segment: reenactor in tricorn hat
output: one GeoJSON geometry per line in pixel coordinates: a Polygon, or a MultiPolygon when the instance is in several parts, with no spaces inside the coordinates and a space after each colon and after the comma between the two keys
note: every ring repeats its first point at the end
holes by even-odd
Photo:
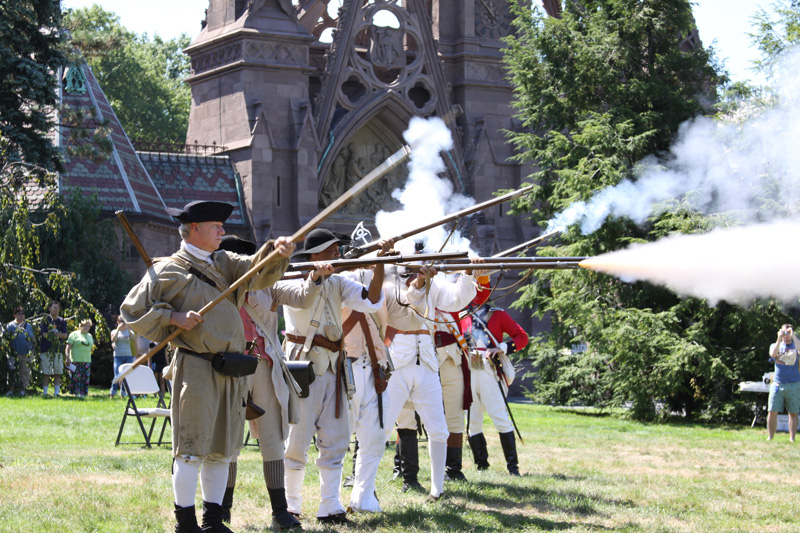
{"type": "Polygon", "coordinates": [[[121,307],[122,317],[136,333],[155,341],[167,338],[177,327],[184,331],[171,342],[179,348],[172,364],[174,386],[171,405],[171,418],[173,437],[173,487],[178,532],[214,531],[231,531],[222,524],[222,504],[231,456],[241,447],[247,394],[246,379],[217,371],[222,354],[242,354],[245,349],[245,335],[238,313],[247,290],[256,290],[272,286],[284,274],[295,245],[288,238],[282,237],[270,242],[255,255],[243,256],[217,250],[224,232],[223,224],[234,208],[226,202],[191,202],[182,209],[168,209],[168,213],[180,222],[179,232],[182,238],[180,249],[171,256],[157,261],[126,297],[121,307]],[[201,315],[197,311],[216,298],[260,260],[275,248],[279,255],[242,285],[242,289],[201,315]],[[200,477],[204,499],[202,529],[197,525],[194,506],[197,482],[200,477]]]}
{"type": "MultiPolygon", "coordinates": [[[[285,346],[287,355],[292,360],[311,360],[317,377],[310,387],[310,396],[300,399],[300,424],[290,426],[285,455],[287,498],[290,512],[300,515],[302,504],[302,489],[308,450],[313,436],[318,434],[317,445],[320,454],[316,462],[321,480],[320,502],[317,514],[318,521],[328,524],[347,524],[346,512],[340,500],[342,464],[349,442],[350,433],[346,395],[342,378],[346,369],[342,335],[342,307],[346,306],[364,313],[376,312],[382,304],[383,265],[378,264],[375,268],[369,288],[334,273],[324,278],[320,294],[308,309],[285,306],[286,330],[285,346]]],[[[335,234],[325,229],[315,229],[307,235],[303,248],[294,254],[307,260],[327,262],[339,257],[339,245],[350,241],[349,237],[335,234]]],[[[388,251],[391,241],[383,243],[383,251],[388,251]]]]}

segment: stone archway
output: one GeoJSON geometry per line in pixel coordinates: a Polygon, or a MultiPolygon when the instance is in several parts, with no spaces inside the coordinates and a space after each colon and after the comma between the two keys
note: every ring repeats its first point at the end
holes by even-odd
{"type": "MultiPolygon", "coordinates": [[[[389,129],[377,115],[340,144],[338,153],[333,157],[319,191],[319,199],[320,207],[326,207],[395,152],[401,148],[403,143],[400,137],[389,129]]],[[[373,220],[376,213],[381,210],[391,211],[400,207],[399,203],[392,198],[392,191],[403,186],[407,176],[407,166],[403,164],[388,173],[367,189],[362,194],[348,202],[334,218],[347,222],[358,220],[373,220]]]]}

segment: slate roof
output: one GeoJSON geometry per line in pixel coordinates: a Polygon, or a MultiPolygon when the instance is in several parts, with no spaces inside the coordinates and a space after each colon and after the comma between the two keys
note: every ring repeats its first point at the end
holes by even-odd
{"type": "MultiPolygon", "coordinates": [[[[132,144],[121,125],[87,63],[83,62],[71,68],[80,68],[86,80],[86,90],[84,94],[63,92],[62,105],[77,108],[81,107],[94,109],[99,120],[108,119],[112,149],[110,156],[94,162],[91,158],[72,155],[65,150],[64,170],[61,174],[60,188],[62,193],[68,194],[72,188],[79,187],[84,191],[96,191],[103,210],[110,211],[121,209],[129,213],[137,213],[168,221],[165,204],[136,153],[132,144]]],[[[59,135],[58,140],[59,146],[64,147],[65,142],[70,142],[69,135],[59,135]]],[[[82,144],[90,140],[81,140],[82,144]]]]}
{"type": "Polygon", "coordinates": [[[168,207],[181,208],[191,201],[202,200],[228,202],[236,207],[226,222],[226,225],[246,225],[241,209],[237,184],[238,178],[231,160],[227,155],[202,155],[156,152],[138,152],[140,158],[168,207]]]}
{"type": "MultiPolygon", "coordinates": [[[[76,186],[87,192],[96,192],[103,211],[113,212],[120,209],[129,214],[137,214],[156,222],[175,223],[166,213],[166,207],[182,207],[193,200],[212,200],[228,202],[236,206],[227,224],[246,226],[240,206],[238,180],[233,164],[227,155],[200,155],[159,152],[137,152],[116,116],[90,67],[84,62],[75,68],[80,68],[86,79],[86,94],[62,92],[62,105],[77,108],[93,108],[99,120],[108,119],[112,149],[111,155],[98,161],[86,156],[70,154],[65,144],[72,142],[67,128],[53,138],[64,150],[64,171],[60,174],[59,191],[67,196],[76,186]]],[[[91,126],[88,118],[81,127],[91,126]]]]}

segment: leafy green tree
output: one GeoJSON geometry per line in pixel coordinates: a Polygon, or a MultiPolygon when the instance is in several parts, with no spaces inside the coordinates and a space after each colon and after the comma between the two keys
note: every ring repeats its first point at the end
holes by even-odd
{"type": "Polygon", "coordinates": [[[760,7],[753,18],[755,30],[750,36],[752,41],[762,53],[762,57],[754,62],[755,69],[765,73],[771,77],[773,68],[776,62],[784,52],[800,43],[800,2],[796,0],[777,0],[771,6],[772,14],[760,7]]]}
{"type": "Polygon", "coordinates": [[[53,126],[53,112],[57,103],[56,84],[56,74],[60,68],[68,64],[67,41],[61,29],[61,12],[59,3],[51,0],[17,0],[0,2],[0,117],[0,132],[10,141],[4,149],[13,152],[13,157],[34,163],[46,169],[60,169],[60,155],[46,135],[53,126]]]}
{"type": "Polygon", "coordinates": [[[185,34],[175,39],[166,40],[157,35],[151,39],[147,34],[138,36],[122,26],[118,16],[95,5],[66,13],[65,24],[71,31],[73,43],[83,54],[98,80],[123,127],[130,137],[151,141],[185,143],[191,97],[190,90],[182,81],[190,74],[190,61],[181,51],[190,44],[190,37],[185,34]]]}
{"type": "MultiPolygon", "coordinates": [[[[506,59],[515,91],[515,107],[524,129],[509,134],[522,159],[536,163],[534,194],[514,206],[542,225],[575,202],[589,199],[595,192],[628,179],[636,181],[635,165],[647,156],[665,154],[683,121],[711,111],[718,76],[709,62],[709,52],[687,40],[695,26],[689,0],[593,0],[567,1],[560,19],[547,18],[540,10],[515,7],[517,35],[507,39],[506,59]]],[[[788,318],[786,310],[771,302],[758,302],[745,309],[723,303],[713,308],[694,298],[681,299],[669,290],[642,282],[626,283],[608,276],[582,271],[541,271],[535,282],[525,289],[517,304],[553,318],[553,331],[530,347],[537,369],[534,396],[541,401],[564,403],[577,402],[602,406],[632,405],[631,415],[639,419],[655,419],[659,402],[667,407],[661,413],[680,412],[689,415],[744,417],[744,403],[732,401],[736,381],[759,376],[765,366],[765,342],[772,341],[775,325],[788,318]],[[587,342],[590,352],[577,355],[561,348],[575,342],[587,342]]],[[[543,255],[596,255],[639,242],[651,241],[675,232],[688,233],[704,232],[730,221],[727,216],[703,217],[685,200],[673,200],[641,227],[626,219],[609,219],[592,235],[582,235],[574,226],[560,236],[564,247],[540,250],[543,255]]]]}

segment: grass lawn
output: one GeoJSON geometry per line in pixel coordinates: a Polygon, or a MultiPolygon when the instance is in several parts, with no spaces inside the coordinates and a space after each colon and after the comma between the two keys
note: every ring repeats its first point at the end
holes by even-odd
{"type": "MultiPolygon", "coordinates": [[[[537,530],[706,531],[795,531],[799,528],[797,496],[800,479],[796,471],[800,450],[783,432],[767,444],[764,429],[686,424],[643,425],[589,410],[575,410],[529,405],[514,405],[514,413],[527,444],[518,447],[523,478],[511,478],[506,474],[499,441],[491,423],[486,426],[492,467],[486,472],[476,472],[467,447],[464,468],[469,484],[446,483],[447,498],[435,504],[425,504],[424,495],[401,494],[399,481],[391,481],[392,448],[385,454],[378,477],[378,495],[385,512],[378,515],[352,515],[354,527],[322,528],[312,519],[303,521],[307,531],[533,531],[537,530]]],[[[107,398],[107,390],[92,389],[88,399],[0,398],[0,532],[119,532],[170,531],[173,527],[170,471],[171,453],[168,447],[150,450],[134,445],[114,447],[124,402],[107,398]]],[[[232,526],[233,531],[263,531],[271,520],[258,449],[249,446],[241,452],[232,526]]],[[[304,516],[315,517],[319,486],[313,460],[306,471],[304,516]]],[[[422,441],[420,481],[429,488],[427,445],[422,441]]],[[[136,439],[134,424],[125,427],[128,440],[136,439]]],[[[342,490],[345,505],[349,496],[350,488],[342,490]]],[[[344,472],[352,468],[349,455],[344,472]]]]}

